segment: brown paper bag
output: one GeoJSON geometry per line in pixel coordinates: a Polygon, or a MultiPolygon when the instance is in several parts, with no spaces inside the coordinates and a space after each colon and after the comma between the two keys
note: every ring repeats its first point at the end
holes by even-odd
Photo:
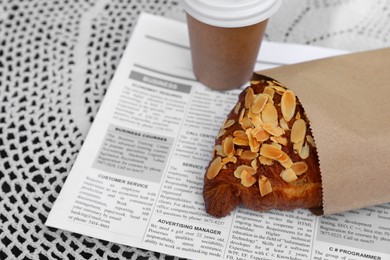
{"type": "Polygon", "coordinates": [[[323,184],[323,196],[324,214],[330,214],[390,202],[390,48],[378,50],[345,55],[276,68],[259,72],[261,74],[274,78],[295,92],[301,101],[310,120],[317,147],[323,184]]]}

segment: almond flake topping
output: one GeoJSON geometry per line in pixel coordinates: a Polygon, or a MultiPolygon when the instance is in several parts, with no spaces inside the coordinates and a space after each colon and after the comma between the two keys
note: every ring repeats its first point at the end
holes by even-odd
{"type": "Polygon", "coordinates": [[[255,80],[251,79],[249,82],[251,83],[249,84],[255,85],[261,82],[260,80],[255,80]]]}
{"type": "Polygon", "coordinates": [[[231,157],[233,156],[235,151],[234,150],[233,138],[230,136],[229,136],[225,138],[222,143],[224,153],[225,153],[227,157],[231,157]]]}
{"type": "Polygon", "coordinates": [[[251,165],[254,170],[257,171],[258,167],[257,161],[255,158],[253,161],[252,159],[251,165]]]}
{"type": "Polygon", "coordinates": [[[268,86],[267,85],[264,89],[263,93],[267,95],[272,99],[273,99],[275,92],[275,91],[272,87],[268,86]]]}
{"type": "Polygon", "coordinates": [[[244,117],[240,122],[241,127],[245,130],[246,130],[253,127],[253,125],[251,121],[248,117],[244,117]]]}
{"type": "Polygon", "coordinates": [[[304,159],[305,159],[309,157],[310,149],[306,141],[302,148],[300,152],[298,153],[301,158],[304,159]]]}
{"type": "Polygon", "coordinates": [[[252,130],[252,134],[255,139],[259,142],[263,142],[268,140],[270,138],[270,134],[266,131],[263,129],[259,128],[255,128],[252,130]]]}
{"type": "Polygon", "coordinates": [[[240,146],[249,146],[249,142],[247,137],[243,138],[239,137],[235,137],[234,139],[233,137],[233,144],[240,146]]]}
{"type": "Polygon", "coordinates": [[[296,174],[293,169],[289,168],[284,170],[280,173],[281,178],[285,181],[287,182],[291,182],[297,180],[298,178],[296,174]]]}
{"type": "Polygon", "coordinates": [[[264,196],[272,192],[272,188],[271,184],[268,179],[264,176],[261,176],[259,179],[259,188],[261,196],[264,196]]]}
{"type": "Polygon", "coordinates": [[[214,159],[214,160],[210,165],[207,171],[207,177],[208,179],[212,179],[216,177],[220,171],[223,165],[222,166],[222,162],[221,157],[218,157],[214,159]]]}
{"type": "Polygon", "coordinates": [[[290,90],[286,90],[283,94],[281,100],[281,109],[283,117],[287,123],[288,122],[294,117],[296,106],[296,97],[294,93],[290,90]]]}
{"type": "Polygon", "coordinates": [[[271,142],[273,143],[270,143],[270,145],[274,146],[281,150],[282,148],[283,147],[279,144],[275,142],[271,142]]]}
{"type": "Polygon", "coordinates": [[[313,147],[316,147],[316,145],[313,137],[309,135],[307,135],[306,138],[307,142],[313,147]]]}
{"type": "Polygon", "coordinates": [[[256,182],[256,178],[255,178],[250,174],[246,171],[244,170],[241,175],[241,184],[245,187],[250,187],[256,182]]]}
{"type": "Polygon", "coordinates": [[[242,165],[238,166],[234,172],[234,176],[237,178],[241,178],[242,172],[245,171],[251,175],[254,175],[256,172],[256,170],[250,166],[245,165],[242,165]]]}
{"type": "Polygon", "coordinates": [[[222,128],[225,129],[231,126],[235,123],[235,120],[233,119],[229,119],[231,120],[226,121],[223,126],[222,128]]]}
{"type": "Polygon", "coordinates": [[[302,142],[304,140],[306,133],[306,124],[304,120],[303,119],[299,119],[294,122],[294,123],[291,130],[291,142],[296,143],[302,142]]]}
{"type": "Polygon", "coordinates": [[[274,101],[272,97],[267,94],[263,94],[268,96],[268,99],[267,104],[272,104],[273,106],[274,102],[274,101]]]}
{"type": "Polygon", "coordinates": [[[277,93],[281,95],[286,91],[286,89],[280,86],[274,85],[276,86],[271,86],[275,89],[276,93],[277,93]]]}
{"type": "Polygon", "coordinates": [[[264,107],[262,113],[262,119],[264,123],[271,123],[276,126],[278,125],[278,116],[277,111],[274,105],[270,103],[267,103],[264,107]]]}
{"type": "Polygon", "coordinates": [[[299,154],[300,153],[301,153],[303,145],[303,141],[296,143],[293,144],[293,148],[294,152],[299,154]]]}
{"type": "Polygon", "coordinates": [[[288,160],[282,163],[280,163],[285,169],[292,168],[290,167],[294,164],[293,163],[291,159],[290,157],[288,160]]]}
{"type": "Polygon", "coordinates": [[[267,165],[269,166],[273,164],[273,160],[268,158],[264,156],[259,156],[259,162],[263,165],[267,165]]]}
{"type": "Polygon", "coordinates": [[[295,117],[296,120],[301,119],[301,114],[298,112],[295,117]]]}
{"type": "Polygon", "coordinates": [[[252,129],[247,129],[246,131],[246,135],[247,135],[250,148],[251,151],[254,152],[258,152],[260,145],[257,141],[253,136],[252,133],[252,129]]]}
{"type": "Polygon", "coordinates": [[[241,106],[241,102],[237,102],[237,103],[234,109],[234,113],[237,114],[239,113],[241,106]]]}
{"type": "Polygon", "coordinates": [[[262,128],[270,134],[277,137],[282,135],[286,132],[283,129],[277,126],[276,126],[272,123],[264,123],[262,126],[262,128]]]}
{"type": "MultiPolygon", "coordinates": [[[[227,169],[226,164],[231,163],[237,164],[238,160],[246,160],[251,165],[239,165],[234,172],[234,176],[241,179],[241,184],[248,188],[258,181],[261,197],[272,192],[272,187],[270,182],[265,176],[261,176],[258,180],[254,177],[259,167],[258,163],[265,165],[271,165],[276,161],[285,168],[279,175],[285,182],[291,182],[297,180],[299,176],[307,172],[308,166],[306,162],[302,161],[293,162],[289,155],[281,149],[292,143],[294,152],[299,155],[302,160],[308,158],[310,151],[310,146],[315,147],[314,139],[311,135],[306,135],[307,129],[307,123],[298,111],[296,114],[297,104],[297,99],[294,93],[283,86],[276,82],[267,81],[268,85],[264,87],[263,93],[254,93],[253,88],[249,87],[246,92],[244,102],[238,102],[234,108],[234,113],[238,115],[238,122],[241,126],[241,130],[235,130],[232,136],[228,136],[223,139],[221,144],[215,146],[214,153],[219,156],[210,165],[207,171],[207,178],[211,179],[218,175],[221,169],[227,169]],[[280,104],[276,104],[274,100],[275,93],[281,96],[280,104]],[[289,141],[284,135],[287,131],[291,131],[289,141]],[[278,115],[279,106],[282,114],[278,115]]],[[[224,122],[218,135],[218,139],[228,132],[224,129],[234,128],[236,122],[233,118],[224,122]]],[[[256,84],[261,82],[251,81],[251,84],[256,84]]]]}
{"type": "Polygon", "coordinates": [[[281,144],[281,145],[286,146],[288,143],[288,141],[286,137],[278,136],[272,136],[270,139],[274,142],[281,144]]]}
{"type": "Polygon", "coordinates": [[[219,155],[223,157],[227,156],[226,155],[223,150],[223,149],[222,145],[218,144],[220,145],[216,145],[214,148],[215,151],[217,155],[219,155]]]}
{"type": "Polygon", "coordinates": [[[261,120],[260,116],[256,116],[251,119],[252,120],[252,124],[253,124],[255,128],[260,128],[263,123],[265,123],[261,120]]]}
{"type": "Polygon", "coordinates": [[[258,153],[247,150],[245,150],[241,153],[240,157],[241,159],[246,160],[252,160],[258,157],[258,153]]]}
{"type": "Polygon", "coordinates": [[[253,118],[261,116],[260,115],[260,113],[255,113],[250,109],[249,111],[248,109],[247,116],[248,118],[252,120],[253,118]]]}
{"type": "Polygon", "coordinates": [[[283,153],[283,151],[277,147],[273,145],[267,144],[263,144],[260,149],[260,155],[261,155],[270,159],[277,159],[281,157],[283,153]]]}
{"type": "Polygon", "coordinates": [[[243,138],[247,138],[245,131],[241,130],[237,130],[233,132],[233,136],[236,137],[243,138]]]}
{"type": "Polygon", "coordinates": [[[233,157],[226,157],[222,159],[222,164],[223,166],[230,162],[236,163],[237,161],[237,157],[235,156],[231,156],[233,157]]]}
{"type": "Polygon", "coordinates": [[[249,87],[247,90],[245,97],[245,108],[248,109],[251,107],[254,101],[254,93],[253,89],[249,87]]]}
{"type": "Polygon", "coordinates": [[[239,118],[239,122],[241,122],[245,114],[245,108],[242,108],[240,112],[239,118]]]}
{"type": "Polygon", "coordinates": [[[287,161],[289,158],[290,157],[286,154],[288,153],[282,152],[282,154],[277,160],[282,163],[287,161]]]}
{"type": "Polygon", "coordinates": [[[251,108],[251,111],[254,113],[260,113],[264,108],[267,103],[268,99],[268,95],[260,94],[258,95],[257,95],[251,108]]]}
{"type": "Polygon", "coordinates": [[[219,138],[225,134],[226,132],[226,130],[222,129],[221,129],[218,134],[217,137],[218,138],[219,138]]]}
{"type": "Polygon", "coordinates": [[[304,173],[308,170],[308,166],[306,162],[302,161],[298,161],[300,162],[295,162],[291,167],[298,176],[302,175],[304,173]]]}
{"type": "Polygon", "coordinates": [[[279,121],[280,127],[284,130],[289,130],[289,127],[287,123],[284,119],[283,116],[279,121]]]}

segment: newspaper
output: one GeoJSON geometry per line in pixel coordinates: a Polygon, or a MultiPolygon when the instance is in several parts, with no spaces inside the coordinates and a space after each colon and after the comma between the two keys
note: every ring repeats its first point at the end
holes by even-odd
{"type": "MultiPolygon", "coordinates": [[[[223,92],[211,90],[195,80],[191,67],[191,60],[186,25],[180,22],[142,13],[89,133],[63,188],[51,211],[46,225],[118,243],[190,259],[314,259],[318,260],[335,259],[390,259],[390,203],[340,214],[318,217],[314,216],[307,210],[256,212],[239,207],[228,216],[220,219],[214,218],[205,212],[202,194],[204,171],[211,157],[215,137],[227,114],[235,104],[241,89],[223,92]]],[[[257,70],[345,53],[335,50],[297,45],[263,42],[256,66],[257,70]]]]}

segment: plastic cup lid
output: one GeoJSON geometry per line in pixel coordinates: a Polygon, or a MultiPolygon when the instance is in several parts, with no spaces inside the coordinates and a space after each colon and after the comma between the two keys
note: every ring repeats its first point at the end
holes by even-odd
{"type": "Polygon", "coordinates": [[[196,19],[207,24],[220,27],[240,27],[252,25],[267,19],[273,15],[279,8],[283,0],[183,0],[182,3],[184,8],[187,13],[196,19]]]}

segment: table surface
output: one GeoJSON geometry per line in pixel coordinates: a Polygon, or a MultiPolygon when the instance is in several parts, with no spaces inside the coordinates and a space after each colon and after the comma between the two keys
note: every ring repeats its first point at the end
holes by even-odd
{"type": "MultiPolygon", "coordinates": [[[[143,11],[185,21],[185,17],[179,0],[155,0],[151,1],[121,0],[0,0],[0,221],[0,259],[179,259],[174,257],[130,247],[47,227],[44,223],[64,183],[102,100],[139,15],[143,11]]],[[[286,0],[280,9],[271,19],[268,25],[265,38],[270,41],[296,43],[356,51],[368,50],[390,46],[390,0],[286,0]]]]}

